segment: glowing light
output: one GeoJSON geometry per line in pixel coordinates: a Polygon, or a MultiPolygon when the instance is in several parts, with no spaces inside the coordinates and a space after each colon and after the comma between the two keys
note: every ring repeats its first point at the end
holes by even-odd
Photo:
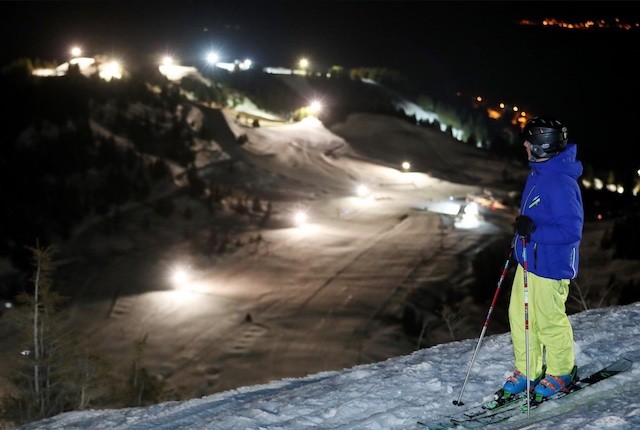
{"type": "Polygon", "coordinates": [[[109,81],[112,79],[122,79],[122,69],[118,61],[111,61],[102,66],[99,75],[103,80],[109,81]]]}
{"type": "Polygon", "coordinates": [[[236,63],[218,62],[214,65],[217,67],[228,71],[231,72],[235,71],[236,65],[236,63]]]}
{"type": "Polygon", "coordinates": [[[455,216],[459,214],[461,208],[460,204],[453,202],[442,201],[440,202],[436,202],[428,205],[428,210],[431,212],[439,213],[452,216],[455,216]]]}
{"type": "Polygon", "coordinates": [[[74,58],[69,61],[70,66],[71,65],[76,65],[81,69],[79,70],[84,71],[93,66],[96,62],[94,58],[91,58],[83,57],[81,58],[74,58]]]}
{"type": "Polygon", "coordinates": [[[358,186],[356,190],[357,195],[361,197],[365,197],[369,195],[370,193],[370,189],[365,185],[362,184],[358,186]]]}
{"type": "Polygon", "coordinates": [[[188,287],[192,280],[192,276],[191,271],[188,267],[184,265],[178,264],[171,270],[170,278],[171,282],[176,289],[184,289],[188,287]]]}
{"type": "Polygon", "coordinates": [[[598,178],[594,178],[594,183],[596,191],[597,190],[601,190],[604,186],[604,184],[602,180],[598,178]]]}
{"type": "Polygon", "coordinates": [[[173,63],[173,58],[169,56],[166,56],[161,59],[161,64],[162,64],[166,66],[174,64],[173,63]]]}
{"type": "Polygon", "coordinates": [[[480,221],[478,207],[477,203],[473,202],[467,204],[463,210],[461,216],[457,218],[455,224],[454,224],[456,228],[467,229],[476,228],[480,225],[480,221]]]}
{"type": "Polygon", "coordinates": [[[314,101],[310,104],[309,109],[310,113],[315,114],[319,113],[321,111],[322,107],[321,103],[318,101],[314,101]]]}
{"type": "Polygon", "coordinates": [[[214,64],[214,65],[218,62],[219,58],[219,56],[217,53],[213,52],[212,52],[207,55],[206,59],[209,64],[214,64]]]}
{"type": "Polygon", "coordinates": [[[407,161],[403,161],[405,162],[402,162],[402,168],[404,171],[408,171],[411,167],[411,163],[407,161]]]}
{"type": "Polygon", "coordinates": [[[161,74],[162,74],[172,81],[178,81],[184,77],[188,75],[196,74],[197,70],[195,67],[183,66],[171,64],[163,64],[158,67],[161,74]]]}
{"type": "Polygon", "coordinates": [[[299,227],[307,224],[308,218],[307,213],[301,210],[299,210],[294,213],[293,217],[295,225],[299,227]]]}
{"type": "Polygon", "coordinates": [[[72,56],[73,57],[77,57],[81,55],[82,54],[82,50],[80,47],[76,46],[75,46],[71,48],[70,52],[72,56]]]}
{"type": "Polygon", "coordinates": [[[472,202],[468,204],[467,204],[465,208],[464,209],[464,214],[469,215],[474,215],[474,216],[479,214],[478,205],[476,202],[472,202]]]}
{"type": "Polygon", "coordinates": [[[51,77],[59,75],[55,69],[46,69],[42,68],[44,69],[35,69],[31,72],[34,76],[47,77],[51,77]]]}
{"type": "Polygon", "coordinates": [[[188,281],[189,277],[187,273],[184,269],[176,269],[172,276],[172,279],[174,283],[181,284],[188,281]]]}
{"type": "Polygon", "coordinates": [[[310,218],[307,208],[299,206],[292,210],[291,215],[291,219],[294,227],[289,233],[296,236],[296,237],[305,236],[314,232],[318,230],[318,226],[314,224],[310,223],[310,218]]]}
{"type": "Polygon", "coordinates": [[[476,228],[480,226],[480,221],[476,216],[468,215],[463,215],[459,220],[454,223],[454,227],[461,229],[471,229],[476,228]]]}

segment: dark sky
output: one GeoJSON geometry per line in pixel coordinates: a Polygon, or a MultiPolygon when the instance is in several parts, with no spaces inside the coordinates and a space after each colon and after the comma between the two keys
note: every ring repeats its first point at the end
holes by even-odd
{"type": "Polygon", "coordinates": [[[639,70],[635,64],[640,56],[640,31],[580,31],[515,25],[521,18],[536,19],[548,17],[576,20],[619,17],[640,23],[639,2],[533,2],[321,1],[205,1],[186,0],[182,1],[129,1],[1,2],[2,65],[17,57],[63,60],[72,44],[78,43],[85,47],[87,54],[114,53],[124,55],[125,62],[137,56],[149,61],[166,52],[173,53],[185,62],[197,65],[209,47],[220,49],[224,61],[250,57],[256,63],[267,66],[291,66],[304,54],[320,69],[336,64],[347,67],[378,66],[399,70],[413,81],[435,91],[454,92],[459,90],[518,105],[533,113],[555,115],[569,127],[570,138],[582,146],[581,153],[604,164],[632,163],[622,148],[638,147],[640,140],[634,126],[640,111],[636,100],[640,97],[639,70]]]}

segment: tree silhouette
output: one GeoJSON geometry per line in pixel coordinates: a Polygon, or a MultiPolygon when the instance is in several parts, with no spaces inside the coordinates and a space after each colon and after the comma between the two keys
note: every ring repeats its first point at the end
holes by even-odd
{"type": "Polygon", "coordinates": [[[2,399],[2,411],[5,418],[18,423],[24,423],[45,418],[74,409],[82,409],[90,405],[93,400],[101,396],[100,391],[107,386],[108,365],[107,361],[90,352],[86,344],[80,349],[78,337],[65,326],[66,314],[61,307],[66,298],[52,290],[53,251],[51,247],[43,248],[37,242],[35,246],[28,248],[32,255],[32,262],[34,270],[32,281],[33,292],[29,293],[25,291],[18,296],[19,305],[15,313],[11,314],[10,324],[21,334],[22,352],[8,365],[12,367],[11,380],[16,393],[8,395],[2,399]]]}

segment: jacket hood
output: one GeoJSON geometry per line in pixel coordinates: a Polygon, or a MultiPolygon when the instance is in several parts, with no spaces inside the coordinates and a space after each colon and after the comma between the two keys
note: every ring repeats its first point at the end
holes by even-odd
{"type": "Polygon", "coordinates": [[[583,171],[582,163],[576,159],[577,151],[577,145],[574,143],[569,143],[563,151],[548,160],[541,162],[528,162],[531,169],[539,173],[546,172],[552,172],[563,173],[568,175],[575,179],[579,178],[583,171]]]}

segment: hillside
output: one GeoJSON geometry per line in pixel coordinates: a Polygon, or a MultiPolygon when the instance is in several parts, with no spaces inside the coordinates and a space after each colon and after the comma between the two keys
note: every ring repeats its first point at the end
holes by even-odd
{"type": "MultiPolygon", "coordinates": [[[[258,128],[248,124],[234,110],[182,99],[171,85],[151,95],[138,87],[140,99],[124,92],[113,100],[97,92],[86,122],[96,153],[77,149],[96,164],[86,176],[64,157],[57,166],[38,160],[52,177],[66,177],[57,184],[72,184],[90,210],[77,223],[50,236],[59,249],[55,288],[71,297],[69,325],[113,359],[115,374],[122,378],[130,364],[134,343],[148,334],[144,366],[164,391],[158,396],[145,398],[145,404],[193,398],[247,386],[372,363],[407,354],[419,348],[477,336],[512,232],[513,203],[525,171],[520,163],[491,156],[430,127],[420,127],[394,115],[366,112],[354,113],[328,127],[314,118],[292,123],[267,121],[271,114],[244,108],[263,120],[258,128]],[[173,285],[169,275],[178,264],[191,269],[191,281],[184,285],[173,285]],[[298,208],[307,211],[308,224],[298,226],[291,217],[298,208]],[[481,265],[488,279],[477,285],[481,265]],[[367,185],[368,194],[357,194],[358,185],[367,185]],[[408,172],[400,167],[404,160],[412,161],[408,172]],[[478,214],[464,212],[474,206],[478,214]]],[[[636,276],[627,264],[599,251],[603,223],[586,243],[597,256],[586,272],[592,292],[607,288],[602,275],[613,262],[623,282],[632,282],[636,276]]],[[[22,350],[23,342],[2,326],[2,362],[8,362],[22,350]]],[[[39,129],[20,133],[17,147],[33,148],[46,141],[39,129]]],[[[57,200],[59,222],[68,214],[76,200],[57,200]]],[[[497,315],[491,333],[504,333],[504,319],[497,315]]],[[[618,300],[610,291],[604,302],[618,300]]]]}
{"type": "MultiPolygon", "coordinates": [[[[144,408],[108,409],[71,412],[25,426],[23,430],[138,429],[288,429],[292,430],[321,428],[347,430],[357,428],[393,430],[424,428],[416,425],[416,420],[435,421],[462,410],[451,403],[461,395],[461,388],[476,341],[468,340],[440,345],[372,364],[358,366],[333,372],[323,372],[300,378],[290,378],[261,385],[249,386],[183,402],[168,402],[144,408]]],[[[587,311],[571,317],[575,332],[577,359],[583,375],[595,370],[619,357],[627,357],[635,362],[630,370],[572,395],[563,401],[551,402],[533,411],[489,427],[502,430],[532,429],[572,430],[578,428],[593,430],[605,429],[634,430],[640,425],[638,397],[640,390],[638,382],[638,304],[587,311]],[[602,326],[618,328],[611,333],[602,331],[602,326]]],[[[501,334],[487,337],[478,356],[462,399],[469,405],[490,399],[491,393],[512,370],[509,360],[502,359],[505,350],[510,348],[509,334],[501,334]]]]}

